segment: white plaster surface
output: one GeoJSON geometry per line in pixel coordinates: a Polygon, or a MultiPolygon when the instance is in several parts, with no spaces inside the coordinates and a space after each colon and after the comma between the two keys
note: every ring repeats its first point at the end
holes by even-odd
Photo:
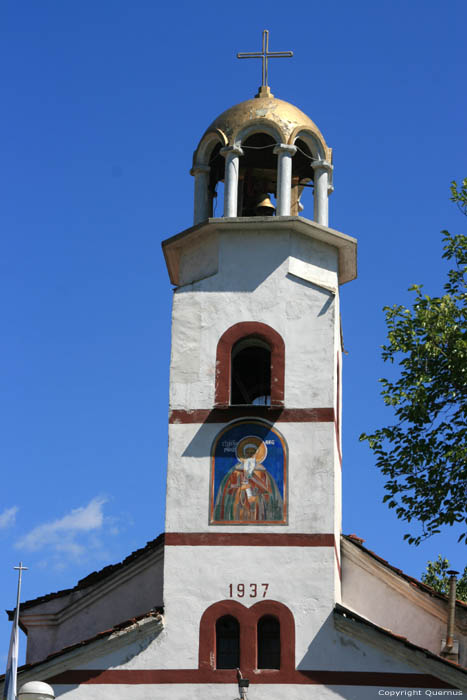
{"type": "MultiPolygon", "coordinates": [[[[333,423],[296,423],[288,422],[275,425],[288,443],[288,506],[289,518],[288,525],[209,525],[209,508],[211,469],[211,448],[216,437],[227,424],[170,424],[169,429],[169,443],[167,489],[166,532],[224,532],[333,533],[336,524],[340,524],[340,469],[335,448],[335,429],[333,423]],[[339,503],[334,495],[339,494],[339,503]]],[[[340,536],[340,529],[335,535],[340,536]]]]}
{"type": "Polygon", "coordinates": [[[303,235],[297,235],[291,236],[290,243],[289,273],[315,284],[320,285],[334,293],[338,291],[338,260],[331,247],[327,244],[303,235]]]}
{"type": "Polygon", "coordinates": [[[133,617],[145,614],[154,607],[163,606],[163,560],[161,546],[160,550],[129,565],[123,570],[101,580],[95,584],[64,598],[60,597],[25,610],[20,619],[28,626],[27,663],[33,663],[44,658],[49,654],[99,633],[133,617]]]}
{"type": "Polygon", "coordinates": [[[218,269],[218,235],[214,232],[209,235],[204,236],[202,240],[197,238],[184,245],[180,256],[179,267],[179,274],[180,284],[183,285],[203,279],[217,273],[218,269]]]}
{"type": "MultiPolygon", "coordinates": [[[[210,277],[178,289],[174,294],[170,408],[189,410],[214,407],[216,349],[220,337],[230,326],[242,321],[258,321],[272,326],[285,341],[285,406],[294,408],[335,407],[337,392],[337,355],[340,350],[337,285],[338,251],[325,242],[293,232],[273,228],[257,232],[253,230],[220,231],[218,242],[218,272],[210,277]]],[[[164,582],[165,592],[166,644],[159,649],[159,661],[167,668],[197,668],[199,621],[206,607],[229,596],[229,584],[269,582],[268,599],[281,601],[292,610],[296,624],[297,663],[314,664],[310,648],[316,635],[322,635],[336,600],[340,600],[340,583],[334,547],[175,547],[166,547],[164,582]]],[[[302,533],[334,533],[338,542],[340,531],[340,470],[334,423],[277,423],[288,446],[288,524],[272,526],[209,525],[212,444],[226,424],[170,424],[169,431],[166,532],[302,533]]],[[[249,606],[259,600],[239,600],[249,606]]]]}
{"type": "MultiPolygon", "coordinates": [[[[445,637],[447,620],[447,603],[420,590],[380,564],[346,540],[343,549],[343,559],[342,563],[343,579],[342,596],[343,604],[378,625],[410,639],[415,644],[428,649],[438,655],[441,649],[441,639],[445,637]]],[[[456,614],[456,624],[455,638],[460,641],[460,656],[459,660],[462,665],[467,665],[467,614],[459,605],[456,614]]]]}
{"type": "MultiPolygon", "coordinates": [[[[255,321],[268,324],[283,337],[286,347],[285,405],[293,408],[333,406],[335,392],[335,340],[339,319],[335,312],[336,298],[327,288],[336,288],[338,260],[337,250],[328,244],[291,232],[288,236],[272,231],[224,233],[219,234],[219,251],[218,272],[197,282],[178,288],[174,294],[173,313],[170,409],[212,408],[214,401],[214,381],[217,343],[222,334],[234,324],[244,321],[255,321]]],[[[204,248],[200,248],[189,264],[200,267],[194,276],[201,276],[201,264],[204,248]]],[[[206,249],[209,269],[213,269],[214,244],[210,243],[206,249]]],[[[190,249],[181,260],[190,260],[190,249]]]]}
{"type": "MultiPolygon", "coordinates": [[[[162,684],[157,686],[151,685],[119,685],[118,687],[105,685],[89,685],[73,688],[62,686],[55,686],[56,696],[74,700],[113,700],[117,698],[137,700],[148,700],[152,698],[172,700],[185,700],[189,698],[199,698],[200,700],[225,698],[229,700],[237,700],[239,694],[237,685],[221,684],[204,684],[198,685],[188,684],[174,685],[162,684]]],[[[379,700],[382,696],[377,695],[379,688],[353,686],[285,685],[251,685],[248,696],[248,700],[283,700],[289,698],[299,700],[338,700],[344,698],[348,700],[379,700]]]]}
{"type": "Polygon", "coordinates": [[[161,659],[168,668],[196,668],[198,664],[198,647],[199,621],[206,608],[219,600],[230,599],[229,584],[248,583],[270,583],[265,599],[262,594],[254,599],[248,596],[231,598],[249,607],[260,600],[276,600],[288,606],[294,615],[296,626],[296,637],[297,661],[304,657],[311,641],[318,632],[332,609],[334,601],[333,581],[334,551],[333,547],[190,547],[166,547],[165,585],[168,593],[165,608],[165,615],[170,652],[166,658],[166,651],[161,649],[161,659]]]}

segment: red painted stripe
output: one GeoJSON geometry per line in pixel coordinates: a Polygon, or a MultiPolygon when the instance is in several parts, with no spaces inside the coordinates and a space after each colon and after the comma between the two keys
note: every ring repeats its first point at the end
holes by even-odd
{"type": "Polygon", "coordinates": [[[235,419],[248,417],[263,418],[271,422],[335,422],[335,413],[333,408],[295,408],[283,409],[271,407],[251,406],[245,407],[232,407],[208,409],[195,409],[191,410],[173,409],[169,415],[169,423],[173,424],[208,423],[227,423],[235,419]]]}
{"type": "MultiPolygon", "coordinates": [[[[249,675],[251,684],[289,684],[334,685],[419,688],[454,688],[444,681],[427,674],[347,671],[326,671],[314,670],[300,671],[292,670],[290,671],[256,671],[249,675]]],[[[53,685],[97,684],[124,685],[179,684],[201,684],[205,683],[226,684],[237,684],[236,671],[222,670],[214,671],[206,669],[156,670],[72,670],[64,672],[46,680],[53,685]]]]}
{"type": "Polygon", "coordinates": [[[165,533],[165,545],[174,546],[269,546],[326,547],[335,547],[334,535],[317,533],[308,534],[294,533],[226,533],[210,532],[208,533],[165,533]]]}

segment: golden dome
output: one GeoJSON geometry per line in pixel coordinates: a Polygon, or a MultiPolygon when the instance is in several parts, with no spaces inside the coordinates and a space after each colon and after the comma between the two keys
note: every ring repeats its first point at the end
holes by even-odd
{"type": "Polygon", "coordinates": [[[273,131],[281,143],[289,144],[293,143],[298,134],[302,131],[312,135],[320,144],[322,152],[321,157],[330,162],[331,160],[332,149],[328,148],[322,134],[314,122],[303,112],[295,106],[285,101],[275,98],[270,92],[268,88],[262,88],[263,94],[235,105],[225,111],[212,122],[201,139],[197,152],[208,136],[216,134],[219,139],[223,141],[223,145],[233,145],[239,141],[241,137],[245,138],[254,131],[273,131]]]}

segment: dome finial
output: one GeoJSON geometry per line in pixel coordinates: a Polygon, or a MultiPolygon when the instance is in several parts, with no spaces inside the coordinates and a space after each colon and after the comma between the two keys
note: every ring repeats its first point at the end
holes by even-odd
{"type": "Polygon", "coordinates": [[[269,45],[269,31],[265,29],[262,34],[262,52],[241,53],[237,53],[237,58],[241,59],[248,58],[262,58],[262,83],[257,94],[254,96],[258,98],[263,97],[274,97],[268,85],[268,59],[271,58],[293,57],[293,51],[269,52],[268,43],[269,45]]]}

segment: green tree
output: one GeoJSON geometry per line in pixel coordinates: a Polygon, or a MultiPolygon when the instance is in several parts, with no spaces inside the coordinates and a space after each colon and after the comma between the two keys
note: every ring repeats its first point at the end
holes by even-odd
{"type": "MultiPolygon", "coordinates": [[[[387,343],[381,347],[383,360],[400,365],[400,375],[396,382],[381,378],[383,401],[394,409],[395,424],[376,430],[372,435],[362,434],[359,438],[368,442],[376,457],[376,464],[386,477],[384,502],[395,511],[399,518],[408,522],[417,521],[422,524],[422,534],[407,533],[404,538],[415,544],[440,531],[440,526],[460,523],[467,527],[467,312],[466,307],[467,235],[443,232],[443,258],[451,262],[442,297],[431,297],[423,293],[422,285],[413,285],[410,289],[415,296],[412,306],[396,305],[384,308],[387,327],[387,343]]],[[[467,177],[459,188],[454,181],[451,186],[451,198],[467,216],[467,177]]],[[[467,528],[458,539],[466,538],[467,528]]]]}
{"type": "MultiPolygon", "coordinates": [[[[422,582],[430,586],[437,591],[448,596],[449,590],[449,575],[447,572],[451,568],[448,560],[440,555],[436,561],[428,561],[426,571],[421,578],[422,582]]],[[[457,599],[462,600],[467,602],[467,565],[462,576],[458,578],[456,595],[457,599]]]]}

